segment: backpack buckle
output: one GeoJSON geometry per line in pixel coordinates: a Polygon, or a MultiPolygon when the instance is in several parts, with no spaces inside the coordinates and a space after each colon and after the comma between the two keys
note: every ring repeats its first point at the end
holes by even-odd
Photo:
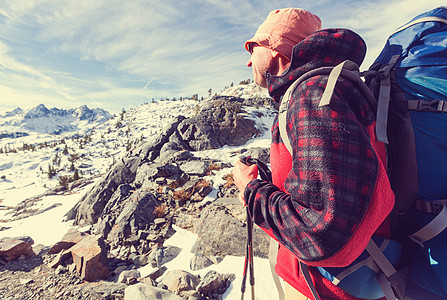
{"type": "Polygon", "coordinates": [[[389,75],[391,71],[394,67],[400,58],[400,55],[393,55],[389,61],[388,64],[382,66],[378,71],[378,73],[379,79],[383,79],[389,76],[389,75]]]}
{"type": "Polygon", "coordinates": [[[440,213],[444,206],[444,204],[442,203],[438,203],[430,201],[417,200],[416,203],[416,209],[428,213],[432,213],[436,214],[440,213]]]}
{"type": "Polygon", "coordinates": [[[427,101],[419,101],[417,109],[419,111],[443,111],[444,107],[445,101],[439,100],[431,100],[427,101]]]}

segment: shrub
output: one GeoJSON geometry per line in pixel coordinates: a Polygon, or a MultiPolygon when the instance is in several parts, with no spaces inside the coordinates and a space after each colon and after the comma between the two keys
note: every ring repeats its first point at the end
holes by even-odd
{"type": "Polygon", "coordinates": [[[164,204],[159,204],[161,205],[156,206],[153,212],[154,215],[158,218],[162,218],[166,215],[168,211],[168,207],[164,204]]]}
{"type": "Polygon", "coordinates": [[[234,184],[234,179],[232,174],[228,174],[224,176],[223,179],[226,180],[226,181],[224,185],[225,188],[228,188],[234,184]]]}

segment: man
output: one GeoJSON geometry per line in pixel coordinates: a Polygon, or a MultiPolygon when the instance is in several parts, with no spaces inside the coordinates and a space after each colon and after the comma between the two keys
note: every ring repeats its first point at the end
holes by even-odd
{"type": "MultiPolygon", "coordinates": [[[[273,183],[258,180],[256,165],[247,166],[240,162],[236,163],[233,172],[236,185],[239,189],[241,202],[248,206],[251,217],[256,224],[280,244],[275,271],[284,279],[286,299],[301,299],[314,298],[299,266],[299,260],[311,266],[329,266],[338,267],[350,264],[362,252],[373,232],[389,237],[387,230],[376,231],[392,209],[394,201],[383,163],[384,147],[376,142],[374,130],[375,119],[370,105],[358,89],[348,80],[338,80],[329,106],[318,107],[328,80],[328,75],[317,75],[306,80],[298,86],[292,94],[287,112],[287,132],[293,151],[291,156],[279,135],[278,118],[273,122],[270,155],[273,183]]],[[[246,66],[253,68],[254,83],[267,88],[271,97],[279,102],[287,89],[295,80],[308,71],[322,66],[335,66],[348,59],[360,65],[366,52],[365,43],[358,35],[348,29],[332,29],[320,30],[321,23],[318,17],[302,9],[287,8],[272,11],[253,37],[245,43],[245,47],[252,55],[246,66]]],[[[321,299],[358,299],[339,288],[322,276],[318,269],[310,267],[310,272],[313,282],[321,299]]]]}

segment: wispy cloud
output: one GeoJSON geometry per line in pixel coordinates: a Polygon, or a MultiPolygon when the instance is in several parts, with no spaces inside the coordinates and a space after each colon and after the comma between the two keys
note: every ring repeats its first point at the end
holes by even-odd
{"type": "MultiPolygon", "coordinates": [[[[0,93],[1,100],[0,109],[8,109],[17,106],[32,106],[42,103],[60,106],[69,106],[75,103],[96,104],[117,111],[129,105],[136,105],[150,98],[189,96],[196,93],[205,96],[210,88],[216,92],[233,82],[251,78],[251,70],[244,65],[249,57],[243,49],[243,42],[252,36],[256,29],[271,10],[282,7],[292,7],[297,5],[296,1],[263,0],[255,1],[226,0],[156,1],[137,0],[131,1],[105,0],[87,1],[30,0],[26,1],[5,0],[5,4],[0,7],[0,93]]],[[[321,17],[324,27],[348,27],[362,35],[368,44],[369,50],[367,61],[372,61],[393,29],[401,25],[417,14],[445,3],[440,0],[431,0],[429,4],[418,0],[339,1],[319,0],[306,0],[299,3],[302,8],[310,10],[321,17]]]]}

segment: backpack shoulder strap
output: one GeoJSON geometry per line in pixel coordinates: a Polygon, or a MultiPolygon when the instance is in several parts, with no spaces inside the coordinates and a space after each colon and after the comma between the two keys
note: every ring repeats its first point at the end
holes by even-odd
{"type": "MultiPolygon", "coordinates": [[[[304,81],[312,77],[319,75],[329,75],[327,83],[318,107],[320,107],[329,105],[335,89],[336,84],[340,76],[349,80],[357,87],[370,103],[374,105],[376,101],[372,93],[363,81],[359,75],[359,69],[358,65],[351,61],[347,60],[334,67],[323,67],[315,69],[304,74],[295,81],[287,90],[283,96],[279,110],[278,123],[280,135],[286,147],[291,155],[293,155],[292,147],[287,134],[286,124],[287,112],[291,96],[297,87],[304,81]]],[[[307,265],[300,261],[300,268],[305,280],[311,291],[315,299],[320,299],[320,298],[313,282],[307,265]]],[[[277,251],[277,243],[273,240],[270,245],[270,249],[273,250],[269,256],[272,267],[273,256],[277,251]]],[[[276,274],[272,271],[274,278],[276,274]]],[[[278,292],[280,289],[277,284],[278,292]]]]}
{"type": "Polygon", "coordinates": [[[360,77],[358,65],[351,61],[347,60],[334,67],[323,67],[312,70],[304,74],[300,77],[288,88],[283,97],[280,105],[278,119],[278,123],[280,135],[284,143],[290,154],[293,153],[290,141],[287,134],[286,125],[287,112],[291,96],[297,87],[304,81],[312,77],[319,75],[329,75],[328,81],[321,100],[320,101],[319,106],[325,106],[330,104],[335,88],[337,82],[340,76],[349,80],[356,86],[367,99],[369,103],[375,106],[376,101],[372,93],[360,77]]]}

